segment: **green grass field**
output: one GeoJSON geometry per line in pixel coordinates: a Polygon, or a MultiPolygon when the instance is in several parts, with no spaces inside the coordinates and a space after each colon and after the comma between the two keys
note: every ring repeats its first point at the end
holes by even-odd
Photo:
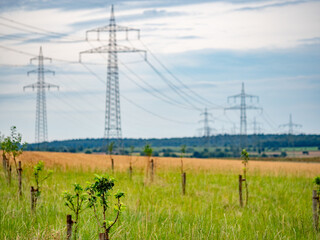
{"type": "MultiPolygon", "coordinates": [[[[320,234],[315,232],[312,223],[312,203],[311,198],[313,186],[311,178],[285,175],[278,176],[268,175],[261,176],[257,173],[249,172],[248,176],[249,192],[249,205],[240,209],[238,197],[238,176],[227,171],[223,173],[195,170],[187,172],[187,193],[183,197],[181,193],[181,178],[179,170],[163,170],[157,170],[154,183],[144,185],[144,172],[140,169],[135,171],[131,181],[126,172],[117,172],[113,175],[117,179],[115,190],[119,189],[125,192],[126,196],[123,201],[127,206],[121,216],[120,220],[111,231],[111,239],[320,239],[320,234]]],[[[53,175],[44,183],[36,214],[31,215],[30,208],[30,188],[32,184],[31,169],[24,169],[23,197],[19,200],[18,193],[17,181],[14,175],[12,185],[8,186],[2,170],[0,176],[0,239],[66,239],[66,215],[71,213],[64,205],[61,195],[64,190],[71,190],[73,182],[85,185],[87,181],[93,182],[94,173],[102,174],[102,172],[95,172],[69,169],[65,170],[55,166],[53,175]]],[[[79,239],[98,239],[99,230],[91,209],[87,209],[81,216],[79,232],[79,239]]],[[[110,220],[114,218],[114,212],[110,211],[110,220]]]]}

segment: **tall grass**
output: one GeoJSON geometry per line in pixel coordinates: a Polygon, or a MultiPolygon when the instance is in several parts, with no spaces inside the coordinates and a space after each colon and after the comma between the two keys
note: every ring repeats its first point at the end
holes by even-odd
{"type": "MultiPolygon", "coordinates": [[[[154,182],[144,186],[144,171],[135,169],[131,181],[127,172],[114,172],[116,180],[115,191],[119,189],[126,192],[126,197],[123,201],[127,206],[115,228],[111,231],[111,239],[320,239],[320,235],[314,231],[312,224],[312,178],[303,176],[283,175],[262,175],[253,171],[247,176],[250,181],[250,201],[247,207],[239,208],[238,183],[238,177],[235,173],[225,172],[215,173],[210,170],[189,170],[188,175],[186,196],[181,195],[181,180],[180,169],[158,170],[154,182]]],[[[66,215],[70,213],[63,203],[61,193],[65,190],[72,190],[72,183],[79,183],[85,186],[87,181],[92,181],[95,173],[100,174],[104,172],[79,169],[63,169],[53,166],[54,173],[42,187],[42,194],[37,207],[37,214],[32,216],[30,209],[30,188],[32,184],[31,169],[24,169],[23,198],[19,199],[17,185],[14,178],[11,187],[7,185],[2,171],[0,177],[0,239],[65,239],[66,233],[66,215]]],[[[98,239],[98,233],[103,231],[97,227],[92,211],[88,208],[81,217],[79,231],[79,239],[98,239]]],[[[110,211],[110,220],[114,218],[114,213],[110,211]]],[[[110,169],[106,170],[111,174],[110,169]]]]}

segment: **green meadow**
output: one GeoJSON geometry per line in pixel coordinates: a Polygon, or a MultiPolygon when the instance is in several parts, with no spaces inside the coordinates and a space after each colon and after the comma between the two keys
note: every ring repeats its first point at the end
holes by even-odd
{"type": "MultiPolygon", "coordinates": [[[[66,239],[66,215],[72,213],[64,204],[62,193],[66,190],[71,191],[74,183],[79,183],[84,186],[93,181],[94,174],[108,174],[116,179],[114,194],[118,189],[125,192],[123,203],[127,206],[121,214],[120,219],[112,229],[110,235],[111,239],[291,239],[320,239],[320,234],[314,231],[312,217],[312,191],[313,187],[312,178],[300,176],[296,177],[291,174],[269,175],[249,171],[247,179],[249,188],[249,204],[243,208],[239,207],[238,175],[227,170],[219,173],[207,170],[191,170],[187,172],[187,180],[186,195],[182,196],[181,185],[181,177],[179,169],[156,169],[154,182],[144,183],[145,172],[141,169],[134,169],[132,180],[125,171],[115,173],[80,169],[63,169],[55,166],[51,177],[44,182],[41,191],[41,195],[36,208],[36,213],[31,214],[30,203],[30,186],[34,185],[31,167],[23,169],[23,196],[19,198],[17,178],[14,171],[12,182],[9,187],[2,169],[0,176],[0,239],[66,239]]],[[[91,209],[87,209],[80,215],[78,239],[98,239],[98,233],[103,231],[99,227],[91,209]]],[[[108,214],[108,220],[114,220],[115,212],[110,208],[108,214]]],[[[114,204],[113,199],[110,205],[114,204]]]]}

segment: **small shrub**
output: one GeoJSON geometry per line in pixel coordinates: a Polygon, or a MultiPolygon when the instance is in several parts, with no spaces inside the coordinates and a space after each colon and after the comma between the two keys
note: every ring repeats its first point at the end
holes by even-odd
{"type": "Polygon", "coordinates": [[[314,181],[313,181],[315,185],[318,195],[320,195],[320,176],[316,176],[318,177],[315,177],[314,181]]]}
{"type": "Polygon", "coordinates": [[[5,137],[1,135],[1,145],[3,162],[3,166],[5,170],[7,178],[9,183],[11,182],[11,166],[10,159],[12,159],[14,163],[17,175],[19,174],[19,172],[17,164],[17,157],[21,155],[26,146],[26,143],[22,143],[22,136],[19,132],[18,134],[15,126],[11,126],[11,132],[10,136],[5,137]]]}
{"type": "Polygon", "coordinates": [[[33,174],[36,186],[35,190],[34,188],[35,193],[34,206],[35,209],[36,207],[37,201],[41,194],[40,188],[42,183],[52,175],[53,171],[51,170],[46,174],[43,173],[44,167],[44,163],[41,161],[39,161],[34,167],[33,174]]]}
{"type": "Polygon", "coordinates": [[[83,153],[88,154],[92,154],[92,151],[89,149],[88,149],[83,153]]]}
{"type": "Polygon", "coordinates": [[[284,152],[281,152],[280,156],[283,157],[287,157],[287,153],[283,151],[284,152]]]}
{"type": "Polygon", "coordinates": [[[89,207],[93,209],[97,222],[98,226],[103,228],[105,235],[106,239],[110,239],[109,236],[110,229],[114,226],[118,219],[120,214],[124,208],[124,204],[119,200],[125,196],[123,192],[118,191],[114,196],[117,202],[114,206],[114,211],[117,213],[113,221],[108,221],[107,216],[107,211],[110,207],[110,203],[107,197],[111,196],[111,192],[113,189],[115,180],[107,176],[101,176],[97,175],[94,179],[94,183],[87,187],[89,207]],[[100,211],[100,218],[98,214],[100,211]],[[102,220],[100,219],[102,214],[102,220]]]}
{"type": "MultiPolygon", "coordinates": [[[[148,157],[147,160],[146,173],[146,177],[145,181],[146,183],[149,176],[149,171],[151,164],[151,159],[153,151],[153,150],[149,144],[146,144],[143,151],[146,156],[148,157]]],[[[152,179],[152,176],[151,177],[152,179]]]]}
{"type": "Polygon", "coordinates": [[[74,194],[70,193],[71,192],[66,191],[63,193],[63,197],[65,201],[65,206],[66,206],[74,213],[75,217],[75,223],[74,221],[75,226],[73,234],[73,239],[77,239],[78,228],[79,224],[79,219],[80,215],[83,211],[89,207],[88,198],[88,194],[86,193],[81,185],[76,183],[76,184],[72,185],[74,186],[74,194]]]}

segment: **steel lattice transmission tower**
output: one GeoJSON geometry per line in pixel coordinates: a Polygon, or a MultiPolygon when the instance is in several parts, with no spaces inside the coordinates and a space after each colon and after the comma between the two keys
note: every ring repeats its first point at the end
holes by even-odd
{"type": "Polygon", "coordinates": [[[81,63],[81,54],[92,54],[99,53],[97,54],[107,53],[108,55],[107,73],[106,96],[105,124],[104,131],[104,136],[107,140],[112,139],[116,139],[121,140],[122,136],[121,123],[120,104],[119,81],[118,64],[118,60],[117,53],[143,52],[146,54],[146,50],[140,50],[123,46],[118,45],[116,36],[117,32],[126,32],[127,36],[129,31],[138,31],[138,39],[140,36],[140,30],[132,28],[116,25],[113,4],[111,10],[111,15],[109,25],[93,29],[86,32],[86,40],[88,41],[89,33],[96,33],[97,40],[100,40],[100,33],[109,33],[109,41],[107,46],[103,46],[96,48],[91,49],[86,51],[80,52],[79,60],[81,63]]]}
{"type": "Polygon", "coordinates": [[[259,101],[259,97],[254,95],[245,94],[244,83],[242,83],[242,88],[241,93],[236,95],[230,96],[228,98],[228,103],[231,98],[233,98],[235,103],[237,98],[240,98],[240,105],[236,105],[231,107],[225,108],[225,110],[240,110],[240,137],[241,135],[240,144],[240,148],[244,148],[246,144],[247,126],[247,121],[246,110],[251,109],[258,109],[262,110],[262,108],[254,106],[255,105],[247,105],[246,102],[246,98],[250,98],[250,99],[252,103],[252,99],[256,99],[258,103],[259,101]]]}
{"type": "Polygon", "coordinates": [[[203,128],[200,128],[200,129],[203,133],[203,137],[205,140],[205,144],[206,144],[208,148],[210,144],[210,136],[212,135],[211,133],[213,129],[210,127],[209,122],[214,122],[211,120],[209,120],[209,117],[212,117],[212,114],[208,113],[207,108],[205,108],[203,113],[199,114],[204,117],[202,121],[201,119],[199,122],[203,122],[203,128]]]}
{"type": "Polygon", "coordinates": [[[52,61],[51,58],[44,57],[42,51],[42,46],[40,49],[39,56],[30,59],[30,64],[34,61],[38,61],[38,68],[34,70],[28,72],[27,74],[36,73],[38,78],[36,83],[25,86],[23,89],[29,88],[36,89],[37,91],[36,113],[35,132],[35,143],[39,143],[48,141],[48,133],[47,120],[46,97],[46,93],[45,91],[47,87],[48,91],[51,88],[55,88],[59,89],[59,86],[50,83],[46,83],[44,79],[45,73],[50,73],[55,74],[55,72],[44,68],[44,60],[48,60],[52,61]]]}
{"type": "Polygon", "coordinates": [[[293,123],[292,119],[292,115],[290,113],[289,118],[289,123],[280,125],[279,127],[288,127],[289,131],[288,129],[288,134],[291,135],[295,134],[294,133],[294,130],[292,129],[296,128],[300,128],[303,126],[300,124],[293,123]]]}
{"type": "Polygon", "coordinates": [[[253,134],[256,135],[261,133],[261,123],[256,121],[256,117],[254,117],[254,121],[252,122],[253,126],[253,134]]]}

